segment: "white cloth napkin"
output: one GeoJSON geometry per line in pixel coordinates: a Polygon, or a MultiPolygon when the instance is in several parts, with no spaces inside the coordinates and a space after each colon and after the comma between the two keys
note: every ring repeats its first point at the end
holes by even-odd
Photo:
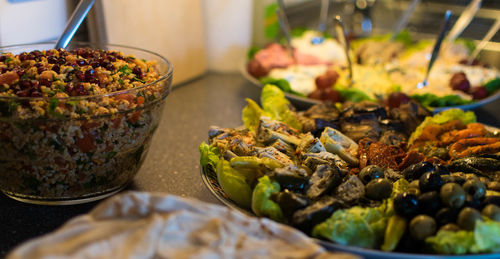
{"type": "Polygon", "coordinates": [[[329,253],[300,231],[264,218],[254,218],[232,209],[195,200],[157,193],[128,192],[109,199],[101,203],[88,214],[74,218],[57,230],[44,236],[29,241],[16,248],[8,255],[7,259],[52,258],[199,258],[343,258],[357,258],[349,254],[329,253]]]}

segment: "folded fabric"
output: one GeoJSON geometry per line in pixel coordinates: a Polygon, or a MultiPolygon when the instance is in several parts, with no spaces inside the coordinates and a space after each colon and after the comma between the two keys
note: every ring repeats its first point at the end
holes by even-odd
{"type": "Polygon", "coordinates": [[[342,253],[329,253],[300,231],[264,218],[254,218],[232,209],[191,199],[157,193],[127,192],[104,201],[89,213],[70,220],[59,229],[46,235],[29,241],[14,249],[7,257],[8,259],[51,258],[194,258],[345,258],[358,258],[353,255],[342,253]]]}

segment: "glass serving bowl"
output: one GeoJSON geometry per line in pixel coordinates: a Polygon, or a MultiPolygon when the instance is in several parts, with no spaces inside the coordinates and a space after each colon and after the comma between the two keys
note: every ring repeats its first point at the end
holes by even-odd
{"type": "MultiPolygon", "coordinates": [[[[87,47],[98,50],[111,50],[123,52],[124,55],[132,55],[143,60],[156,60],[155,68],[159,75],[157,80],[134,88],[97,95],[72,96],[68,97],[34,97],[0,96],[0,190],[10,197],[28,203],[58,205],[84,203],[104,198],[118,192],[130,183],[138,171],[146,156],[153,134],[159,125],[165,100],[171,89],[173,68],[169,61],[155,53],[137,48],[124,46],[99,43],[78,43],[72,43],[68,49],[87,47]],[[36,113],[37,106],[45,107],[46,112],[36,113]]],[[[12,46],[0,48],[0,53],[18,53],[53,49],[54,43],[46,43],[12,46]]]]}

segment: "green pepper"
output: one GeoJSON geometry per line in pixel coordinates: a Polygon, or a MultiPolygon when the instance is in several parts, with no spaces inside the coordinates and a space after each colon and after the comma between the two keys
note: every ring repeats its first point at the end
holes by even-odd
{"type": "Polygon", "coordinates": [[[280,185],[276,182],[272,182],[267,175],[258,179],[258,183],[255,187],[252,196],[252,209],[255,214],[259,216],[263,216],[268,217],[274,220],[279,222],[283,222],[284,220],[283,212],[277,203],[271,200],[270,196],[274,193],[280,192],[280,185]]]}
{"type": "Polygon", "coordinates": [[[500,78],[496,78],[487,82],[484,86],[486,88],[488,96],[489,95],[491,94],[500,88],[500,78]]]}
{"type": "Polygon", "coordinates": [[[396,247],[398,243],[403,235],[406,229],[407,221],[405,218],[395,214],[390,217],[388,221],[387,228],[385,229],[384,242],[380,248],[384,251],[393,251],[396,247]]]}
{"type": "Polygon", "coordinates": [[[217,179],[222,188],[229,198],[241,206],[248,208],[250,207],[252,198],[252,191],[250,186],[247,182],[245,176],[236,170],[231,167],[229,162],[223,159],[219,159],[217,163],[216,173],[217,175],[217,179]]]}

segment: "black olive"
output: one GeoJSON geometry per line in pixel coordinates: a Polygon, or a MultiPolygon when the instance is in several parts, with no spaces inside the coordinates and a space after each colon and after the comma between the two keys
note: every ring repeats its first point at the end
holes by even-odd
{"type": "Polygon", "coordinates": [[[368,183],[365,187],[365,194],[367,198],[374,200],[382,200],[390,197],[390,196],[392,192],[392,183],[388,180],[384,178],[377,178],[379,179],[374,179],[368,183]]]}
{"type": "Polygon", "coordinates": [[[456,232],[460,230],[460,227],[457,225],[453,223],[449,223],[445,225],[443,225],[443,226],[439,228],[439,231],[443,230],[444,231],[449,231],[456,232]]]}
{"type": "Polygon", "coordinates": [[[466,197],[466,193],[460,185],[456,183],[447,183],[442,186],[440,192],[441,201],[448,207],[453,208],[461,208],[465,202],[466,197]]]}
{"type": "Polygon", "coordinates": [[[485,205],[490,204],[494,204],[498,206],[500,206],[500,196],[493,195],[489,195],[484,198],[483,203],[485,205]]]}
{"type": "Polygon", "coordinates": [[[453,180],[451,176],[449,175],[441,175],[442,181],[443,179],[443,184],[450,183],[448,182],[453,182],[453,180]]]}
{"type": "Polygon", "coordinates": [[[359,172],[359,176],[361,180],[364,184],[368,184],[371,181],[378,178],[384,178],[384,170],[380,167],[376,165],[370,165],[365,167],[359,172]]]}
{"type": "Polygon", "coordinates": [[[410,221],[409,229],[411,235],[414,239],[419,240],[423,240],[428,237],[434,235],[436,232],[437,227],[434,218],[431,217],[427,215],[419,215],[415,217],[410,221]]]}
{"type": "Polygon", "coordinates": [[[435,217],[436,221],[440,226],[455,222],[458,215],[459,210],[451,208],[442,208],[436,213],[435,217]]]}
{"type": "Polygon", "coordinates": [[[402,171],[402,174],[406,180],[410,181],[418,179],[425,173],[435,171],[435,166],[428,162],[420,162],[410,166],[402,171]]]}
{"type": "Polygon", "coordinates": [[[461,185],[465,183],[466,180],[465,175],[466,174],[459,172],[454,173],[450,174],[452,181],[453,182],[461,185]]]}
{"type": "Polygon", "coordinates": [[[472,196],[467,194],[466,196],[466,200],[464,204],[464,207],[469,207],[477,209],[481,209],[482,207],[482,199],[477,199],[472,196]]]}
{"type": "Polygon", "coordinates": [[[416,195],[408,192],[404,192],[399,194],[394,198],[394,199],[393,203],[395,212],[399,215],[405,217],[410,218],[417,214],[418,210],[418,199],[416,195]]]}
{"type": "Polygon", "coordinates": [[[436,165],[435,167],[438,173],[443,176],[446,175],[450,175],[450,171],[449,170],[446,166],[442,165],[436,165]]]}
{"type": "Polygon", "coordinates": [[[431,192],[422,193],[418,198],[419,211],[421,213],[433,216],[441,207],[441,205],[438,192],[436,191],[429,191],[431,192]]]}
{"type": "Polygon", "coordinates": [[[443,181],[439,173],[435,171],[431,172],[427,172],[423,174],[420,178],[419,183],[419,187],[422,193],[430,191],[436,191],[440,189],[443,184],[443,181]]]}
{"type": "Polygon", "coordinates": [[[500,222],[500,207],[496,205],[492,204],[488,204],[490,205],[485,206],[481,212],[482,215],[491,219],[491,220],[498,221],[500,222]]]}
{"type": "Polygon", "coordinates": [[[458,224],[462,229],[471,231],[474,230],[475,225],[477,220],[478,220],[482,221],[481,214],[478,210],[468,207],[466,207],[462,209],[458,215],[457,222],[458,224]]]}
{"type": "Polygon", "coordinates": [[[500,182],[496,181],[491,181],[493,182],[488,183],[487,188],[488,190],[492,190],[495,191],[500,192],[500,182]]]}

